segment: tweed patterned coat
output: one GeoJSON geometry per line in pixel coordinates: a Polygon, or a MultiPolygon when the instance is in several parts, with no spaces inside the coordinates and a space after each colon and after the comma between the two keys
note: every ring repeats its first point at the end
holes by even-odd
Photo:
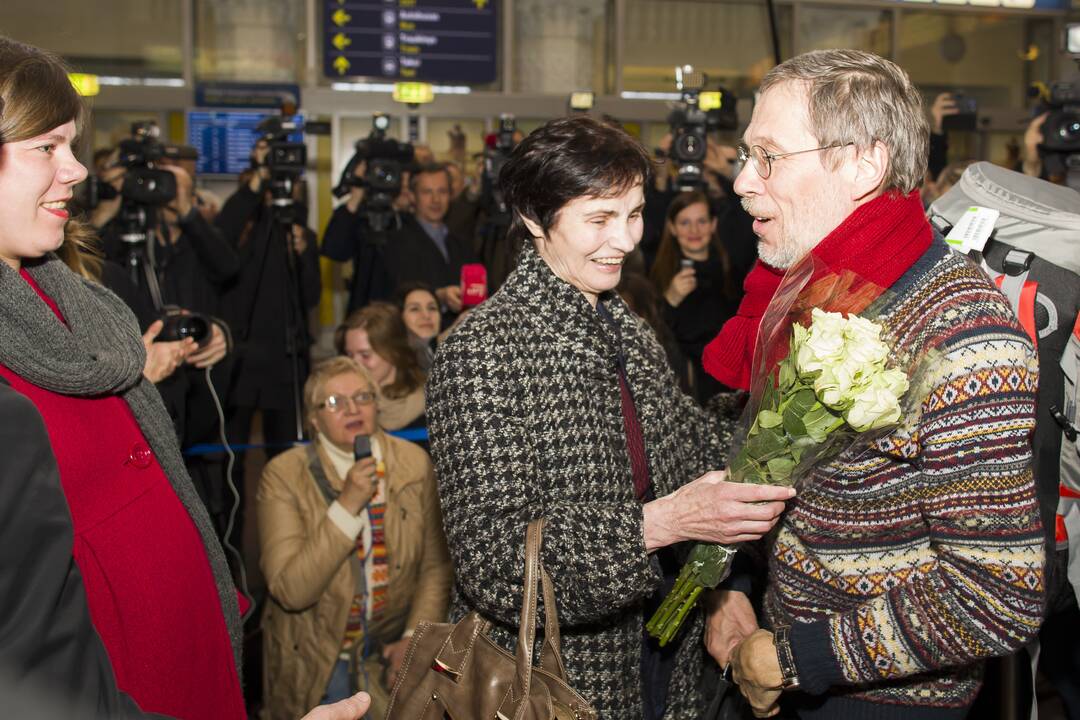
{"type": "MultiPolygon", "coordinates": [[[[624,431],[616,362],[621,350],[644,436],[649,472],[658,498],[710,470],[722,468],[730,431],[680,392],[655,335],[610,291],[599,298],[614,317],[618,338],[580,291],[555,276],[528,242],[518,266],[499,292],[476,310],[440,348],[427,386],[429,428],[450,552],[455,565],[456,584],[451,611],[454,620],[475,609],[497,624],[491,636],[512,652],[521,603],[525,529],[531,518],[547,518],[541,559],[553,578],[562,634],[563,657],[571,685],[590,700],[603,718],[639,718],[643,715],[640,668],[644,601],[662,582],[657,563],[644,549],[643,512],[635,496],[624,431]]],[[[697,685],[704,658],[701,614],[696,612],[683,628],[665,718],[696,718],[703,702],[697,685]]]]}

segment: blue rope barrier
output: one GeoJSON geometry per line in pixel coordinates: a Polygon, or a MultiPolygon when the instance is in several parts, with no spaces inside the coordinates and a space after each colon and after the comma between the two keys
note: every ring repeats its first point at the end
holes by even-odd
{"type": "MultiPolygon", "coordinates": [[[[183,455],[191,457],[225,452],[225,445],[204,443],[191,446],[183,450],[183,455]]],[[[272,444],[243,444],[230,446],[234,452],[245,452],[249,450],[272,448],[287,448],[309,444],[309,441],[297,441],[299,442],[272,444]]],[[[426,428],[411,428],[387,433],[402,439],[413,442],[426,442],[428,438],[428,432],[426,428]]]]}

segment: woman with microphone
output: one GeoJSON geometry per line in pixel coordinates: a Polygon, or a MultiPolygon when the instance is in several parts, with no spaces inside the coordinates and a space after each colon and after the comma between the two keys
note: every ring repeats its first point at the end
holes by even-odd
{"type": "Polygon", "coordinates": [[[338,701],[359,689],[372,694],[372,716],[382,718],[413,629],[422,620],[437,622],[445,620],[452,574],[431,460],[420,446],[391,436],[380,430],[377,403],[380,389],[363,367],[347,357],[338,356],[315,366],[304,388],[305,414],[314,440],[310,446],[294,448],[274,458],[264,470],[256,498],[262,569],[271,595],[263,618],[265,718],[286,720],[313,703],[338,701]]]}

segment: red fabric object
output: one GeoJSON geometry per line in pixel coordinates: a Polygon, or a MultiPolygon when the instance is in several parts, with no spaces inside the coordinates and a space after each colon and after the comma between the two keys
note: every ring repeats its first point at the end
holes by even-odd
{"type": "MultiPolygon", "coordinates": [[[[241,688],[215,583],[201,536],[151,450],[126,402],[118,396],[76,397],[57,394],[33,385],[1,365],[0,372],[15,388],[34,402],[47,428],[74,526],[73,555],[83,577],[91,617],[109,655],[119,688],[131,695],[143,710],[190,720],[216,718],[239,720],[246,717],[241,688]]],[[[23,276],[61,319],[58,308],[23,272],[23,276]]]]}
{"type": "Polygon", "coordinates": [[[631,461],[632,475],[636,495],[639,501],[644,502],[650,500],[651,482],[649,475],[643,435],[632,394],[623,369],[619,366],[618,371],[621,399],[621,406],[624,424],[624,431],[631,461]]]}
{"type": "MultiPolygon", "coordinates": [[[[812,253],[830,271],[850,271],[881,288],[888,288],[900,278],[929,247],[933,233],[926,219],[918,191],[905,196],[893,193],[885,194],[858,208],[813,249],[812,253]]],[[[725,323],[719,334],[705,348],[702,359],[704,370],[727,386],[747,390],[750,386],[754,352],[760,320],[784,273],[757,261],[744,282],[745,294],[735,317],[725,323]]]]}

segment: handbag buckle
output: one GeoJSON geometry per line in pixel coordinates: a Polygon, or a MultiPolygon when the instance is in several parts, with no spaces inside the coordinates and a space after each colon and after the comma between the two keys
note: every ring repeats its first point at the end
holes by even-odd
{"type": "Polygon", "coordinates": [[[449,676],[456,683],[460,677],[461,673],[451,668],[436,657],[433,662],[431,668],[434,671],[449,676]]]}

